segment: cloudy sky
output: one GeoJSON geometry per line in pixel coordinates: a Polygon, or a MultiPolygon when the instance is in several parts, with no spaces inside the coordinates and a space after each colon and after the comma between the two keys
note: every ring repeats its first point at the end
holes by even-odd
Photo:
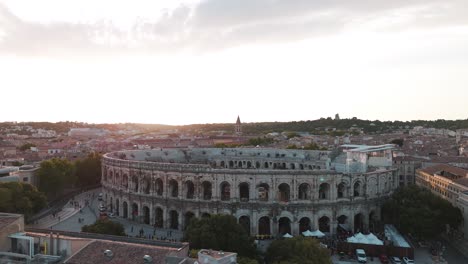
{"type": "Polygon", "coordinates": [[[196,1],[154,0],[0,0],[0,121],[39,121],[132,122],[176,124],[234,122],[238,114],[244,122],[267,121],[310,120],[340,113],[341,117],[388,120],[437,119],[468,119],[468,4],[463,0],[216,0],[196,1]]]}

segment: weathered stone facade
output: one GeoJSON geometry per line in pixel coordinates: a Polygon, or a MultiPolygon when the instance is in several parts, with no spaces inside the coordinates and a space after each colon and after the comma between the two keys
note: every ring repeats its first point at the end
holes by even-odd
{"type": "Polygon", "coordinates": [[[184,229],[191,217],[207,217],[211,214],[232,214],[253,235],[279,235],[287,232],[296,235],[307,229],[319,229],[324,232],[334,234],[339,223],[356,230],[367,230],[371,221],[380,219],[380,207],[382,200],[392,193],[399,183],[393,168],[376,170],[372,172],[349,174],[339,173],[332,169],[328,151],[314,151],[252,148],[220,149],[155,149],[147,151],[124,151],[105,154],[103,158],[102,181],[104,196],[109,208],[118,216],[165,228],[184,229]]]}

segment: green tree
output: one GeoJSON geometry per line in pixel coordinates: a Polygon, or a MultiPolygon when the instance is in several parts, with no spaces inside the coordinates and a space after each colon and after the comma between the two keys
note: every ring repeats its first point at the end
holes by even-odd
{"type": "Polygon", "coordinates": [[[42,162],[38,171],[39,178],[40,182],[39,189],[45,193],[46,193],[49,198],[55,198],[61,195],[66,187],[73,187],[76,181],[74,170],[74,165],[69,161],[65,159],[55,159],[47,160],[42,162]]]}
{"type": "Polygon", "coordinates": [[[404,143],[404,139],[400,138],[396,139],[392,139],[394,140],[390,141],[391,144],[395,144],[399,146],[400,147],[402,147],[404,143]]]}
{"type": "Polygon", "coordinates": [[[228,215],[212,215],[211,217],[205,218],[195,218],[191,220],[185,232],[184,240],[190,243],[191,248],[202,249],[202,248],[220,250],[231,252],[237,252],[239,256],[248,257],[256,257],[256,251],[253,243],[253,239],[249,237],[245,229],[237,221],[235,217],[228,215]]]}
{"type": "Polygon", "coordinates": [[[82,227],[82,232],[113,235],[120,236],[126,236],[123,225],[119,223],[106,219],[100,219],[95,222],[95,223],[90,225],[86,225],[82,227]]]}
{"type": "Polygon", "coordinates": [[[20,145],[20,149],[19,147],[20,151],[24,151],[28,150],[32,147],[36,147],[36,145],[32,143],[27,143],[23,144],[21,147],[20,145]]]}
{"type": "Polygon", "coordinates": [[[332,264],[331,260],[330,255],[327,249],[320,247],[319,243],[316,239],[312,238],[302,237],[293,237],[295,238],[283,239],[274,241],[270,246],[267,251],[266,256],[268,263],[277,264],[283,263],[298,264],[317,264],[315,263],[332,264]]]}
{"type": "Polygon", "coordinates": [[[101,177],[101,156],[97,153],[90,153],[88,157],[82,160],[75,161],[75,173],[78,185],[82,187],[94,185],[99,184],[101,177]]]}
{"type": "Polygon", "coordinates": [[[399,188],[383,206],[382,211],[384,221],[396,225],[402,232],[406,234],[410,233],[417,237],[427,239],[434,238],[444,230],[447,224],[454,228],[458,228],[463,219],[460,209],[455,207],[449,202],[434,194],[427,190],[414,185],[402,188],[399,188]]]}
{"type": "Polygon", "coordinates": [[[9,182],[7,183],[0,183],[0,211],[4,212],[13,213],[17,213],[25,215],[26,220],[31,216],[36,213],[43,209],[46,205],[46,198],[44,194],[38,191],[36,187],[26,183],[9,182]]]}

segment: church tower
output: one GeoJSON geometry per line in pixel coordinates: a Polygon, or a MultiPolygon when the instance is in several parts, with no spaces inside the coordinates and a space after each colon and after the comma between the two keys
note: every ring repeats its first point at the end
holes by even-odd
{"type": "Polygon", "coordinates": [[[237,120],[235,126],[235,134],[237,135],[241,135],[242,133],[242,126],[239,115],[237,118],[237,120]]]}

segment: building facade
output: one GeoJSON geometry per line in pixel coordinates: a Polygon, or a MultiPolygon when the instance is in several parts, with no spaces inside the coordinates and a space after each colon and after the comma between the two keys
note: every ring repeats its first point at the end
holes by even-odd
{"type": "Polygon", "coordinates": [[[380,217],[380,205],[398,186],[397,171],[392,168],[391,155],[389,164],[374,155],[382,150],[371,151],[358,149],[363,155],[357,155],[349,146],[340,152],[318,151],[252,148],[237,148],[155,149],[143,151],[124,151],[109,153],[103,156],[102,181],[104,197],[109,209],[119,216],[159,227],[183,230],[187,225],[192,217],[208,217],[212,214],[229,214],[235,216],[251,235],[281,235],[287,233],[297,235],[301,232],[310,229],[332,234],[336,232],[338,225],[348,228],[353,231],[367,231],[380,217]],[[342,156],[361,156],[365,165],[356,166],[352,160],[340,165],[342,156]],[[379,165],[374,166],[375,157],[379,165]]]}

